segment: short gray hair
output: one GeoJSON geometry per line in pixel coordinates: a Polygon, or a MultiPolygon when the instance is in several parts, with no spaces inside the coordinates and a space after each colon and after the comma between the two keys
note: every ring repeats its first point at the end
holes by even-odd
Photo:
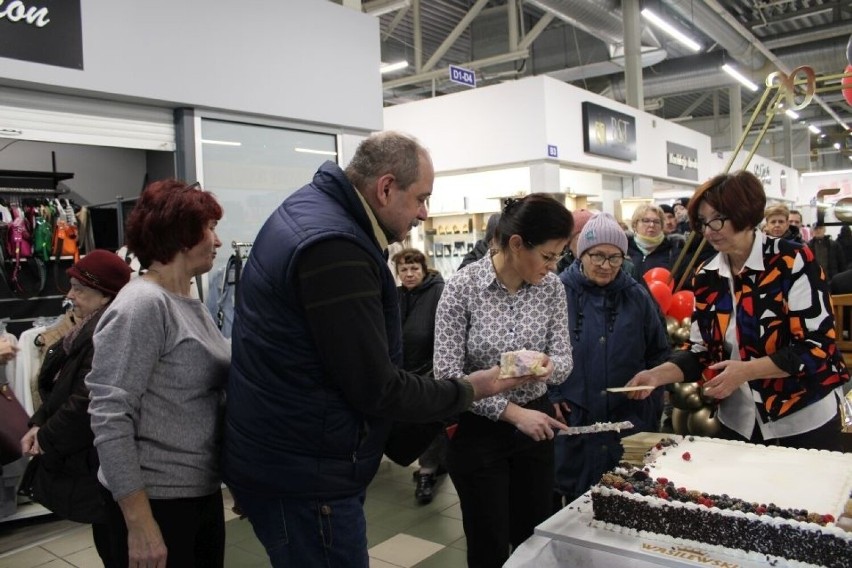
{"type": "Polygon", "coordinates": [[[400,187],[404,190],[416,182],[420,174],[419,169],[421,156],[428,157],[428,152],[416,139],[406,134],[394,131],[387,131],[372,135],[360,143],[351,161],[345,170],[346,177],[357,189],[362,190],[380,177],[389,173],[394,175],[400,187]]]}

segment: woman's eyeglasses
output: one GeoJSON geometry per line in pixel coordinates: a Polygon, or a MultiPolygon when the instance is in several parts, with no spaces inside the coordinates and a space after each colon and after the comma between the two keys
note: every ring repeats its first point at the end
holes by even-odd
{"type": "Polygon", "coordinates": [[[616,254],[608,256],[601,253],[587,253],[587,254],[593,265],[600,267],[607,261],[611,267],[616,268],[620,267],[624,261],[624,255],[620,254],[616,254]]]}
{"type": "MultiPolygon", "coordinates": [[[[545,264],[558,264],[562,260],[568,255],[570,251],[566,250],[561,253],[562,254],[544,253],[539,250],[537,248],[536,250],[541,257],[545,264]]],[[[526,244],[528,248],[533,249],[537,247],[528,242],[526,244]]]]}
{"type": "Polygon", "coordinates": [[[645,225],[657,225],[661,226],[662,225],[662,221],[658,219],[647,218],[643,218],[639,220],[641,221],[640,222],[645,225]]]}
{"type": "Polygon", "coordinates": [[[722,216],[716,218],[709,221],[705,221],[700,219],[698,221],[699,228],[699,232],[703,232],[707,228],[708,228],[714,231],[719,231],[723,228],[725,223],[729,219],[726,217],[720,217],[722,216]]]}

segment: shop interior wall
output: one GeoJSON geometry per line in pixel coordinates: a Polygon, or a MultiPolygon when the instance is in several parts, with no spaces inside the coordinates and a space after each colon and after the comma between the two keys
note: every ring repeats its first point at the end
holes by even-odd
{"type": "Polygon", "coordinates": [[[52,153],[56,153],[56,171],[74,173],[74,178],[61,182],[73,192],[72,196],[82,205],[97,204],[113,200],[118,196],[129,198],[137,196],[141,190],[147,173],[153,179],[174,175],[173,152],[147,152],[143,150],[119,148],[38,142],[19,140],[0,151],[0,169],[42,171],[52,171],[52,153]]]}
{"type": "Polygon", "coordinates": [[[382,101],[378,18],[325,1],[305,0],[253,3],[170,0],[88,0],[83,3],[82,26],[84,65],[83,71],[3,58],[0,82],[100,97],[160,104],[171,107],[204,107],[375,131],[382,127],[382,101]]]}
{"type": "Polygon", "coordinates": [[[432,152],[436,171],[441,172],[498,167],[530,161],[547,159],[547,145],[556,145],[560,164],[626,175],[637,175],[666,178],[666,140],[695,149],[698,154],[699,180],[711,176],[710,137],[546,76],[539,76],[411,103],[385,108],[385,126],[407,131],[419,137],[432,152]],[[582,104],[585,100],[634,117],[636,121],[637,160],[623,161],[585,154],[583,147],[582,104]]]}

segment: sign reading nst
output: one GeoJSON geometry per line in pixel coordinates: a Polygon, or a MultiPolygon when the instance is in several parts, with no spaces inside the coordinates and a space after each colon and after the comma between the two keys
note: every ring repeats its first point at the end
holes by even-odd
{"type": "Polygon", "coordinates": [[[0,57],[15,59],[78,69],[83,69],[82,32],[80,0],[0,0],[0,57]]]}
{"type": "Polygon", "coordinates": [[[620,113],[590,102],[582,102],[582,109],[584,149],[587,153],[629,161],[636,159],[636,122],[634,117],[620,113]]]}
{"type": "Polygon", "coordinates": [[[474,71],[453,65],[449,65],[449,79],[453,82],[471,87],[476,87],[476,76],[474,71]]]}

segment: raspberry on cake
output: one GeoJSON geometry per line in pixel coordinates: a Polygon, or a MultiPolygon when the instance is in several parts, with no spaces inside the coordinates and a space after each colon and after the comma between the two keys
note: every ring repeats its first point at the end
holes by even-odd
{"type": "Polygon", "coordinates": [[[548,356],[537,351],[527,350],[521,350],[501,354],[500,371],[500,378],[506,378],[533,375],[541,375],[545,374],[545,362],[548,356]]]}

